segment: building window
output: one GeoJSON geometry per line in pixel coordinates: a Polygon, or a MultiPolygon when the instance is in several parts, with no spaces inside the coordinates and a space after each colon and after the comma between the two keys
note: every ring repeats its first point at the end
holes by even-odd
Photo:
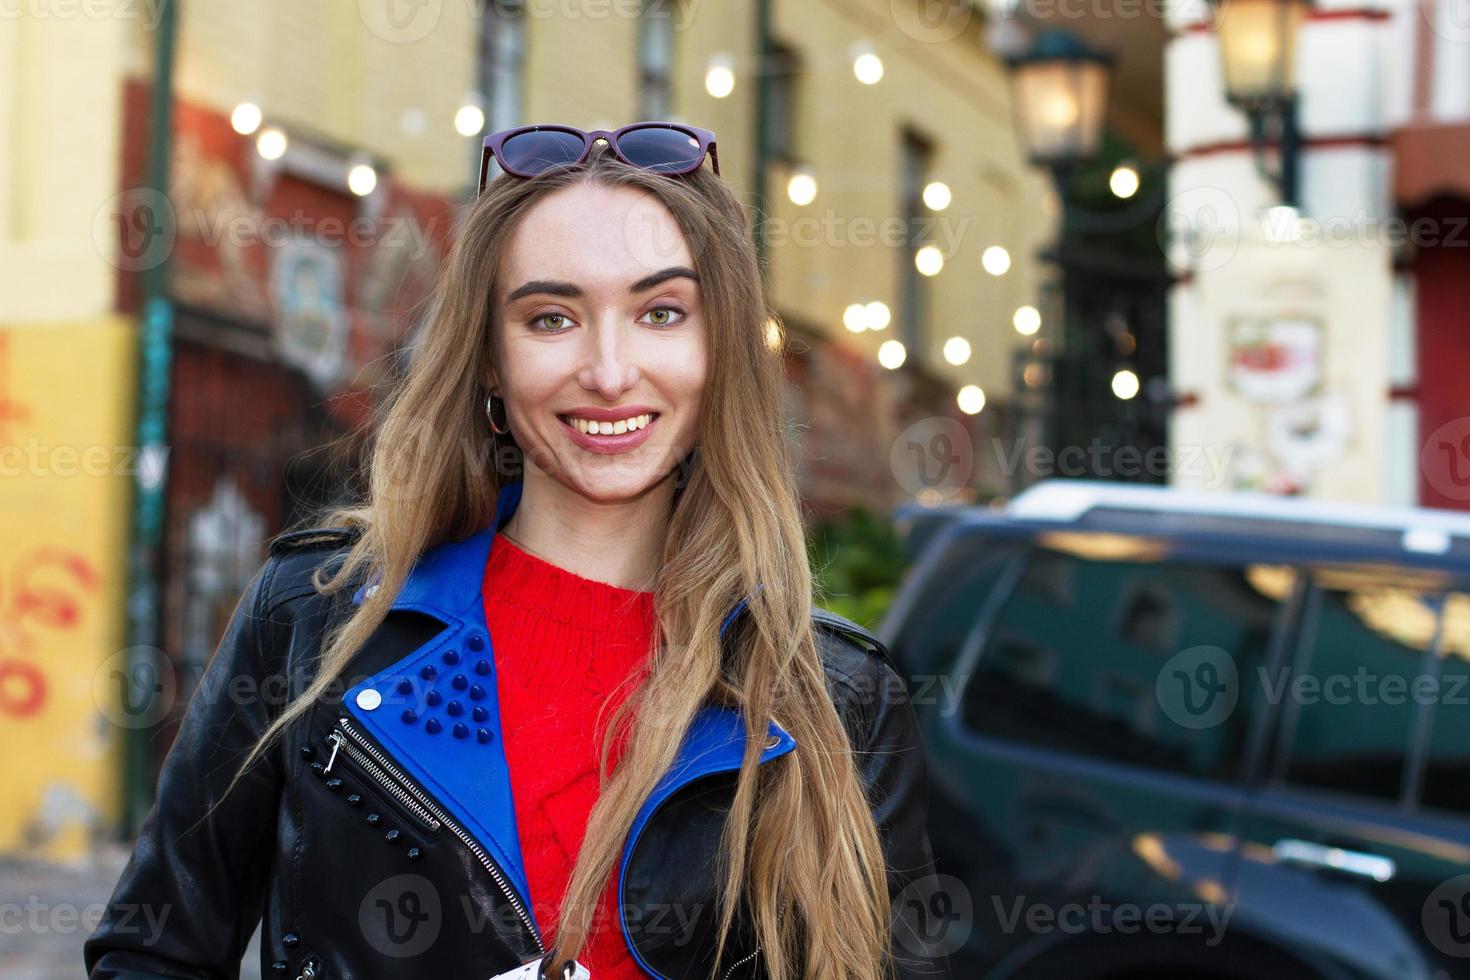
{"type": "Polygon", "coordinates": [[[672,118],[672,83],[675,33],[675,19],[678,12],[677,0],[643,0],[638,34],[638,120],[659,120],[672,118]]]}
{"type": "Polygon", "coordinates": [[[766,131],[768,159],[789,164],[797,163],[798,155],[794,134],[797,99],[797,82],[800,64],[795,50],[773,42],[765,67],[768,71],[766,93],[766,131]]]}
{"type": "Polygon", "coordinates": [[[925,326],[928,310],[928,298],[924,279],[915,266],[915,253],[924,243],[925,215],[922,193],[930,170],[933,150],[928,142],[912,131],[904,131],[901,140],[899,178],[900,209],[906,231],[906,244],[898,250],[900,295],[898,321],[899,338],[912,357],[919,357],[924,350],[925,326]]]}
{"type": "MultiPolygon", "coordinates": [[[[523,117],[523,55],[525,48],[525,23],[524,0],[487,0],[481,20],[480,49],[477,84],[486,115],[486,132],[490,133],[518,125],[523,117]]],[[[502,171],[498,162],[492,159],[487,179],[492,179],[502,171]]],[[[477,146],[474,151],[474,163],[477,174],[482,152],[477,146]]]]}

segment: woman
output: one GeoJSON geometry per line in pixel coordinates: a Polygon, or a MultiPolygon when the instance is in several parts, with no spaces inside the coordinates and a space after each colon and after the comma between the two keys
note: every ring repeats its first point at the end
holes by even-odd
{"type": "Polygon", "coordinates": [[[261,915],[266,976],[518,976],[669,977],[865,980],[947,976],[947,963],[923,945],[933,868],[925,826],[927,775],[908,693],[871,633],[811,605],[812,584],[781,415],[783,376],[745,214],[718,174],[713,133],[672,123],[644,123],[606,134],[534,126],[491,135],[485,145],[507,171],[482,189],[451,250],[413,361],[377,432],[364,507],[335,510],[320,527],[279,536],[235,613],[162,770],[158,796],[104,919],[85,945],[91,977],[231,977],[261,915]]]}

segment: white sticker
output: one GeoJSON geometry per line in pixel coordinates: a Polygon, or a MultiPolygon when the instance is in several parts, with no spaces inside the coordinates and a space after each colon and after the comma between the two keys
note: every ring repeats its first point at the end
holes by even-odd
{"type": "MultiPolygon", "coordinates": [[[[537,958],[514,969],[491,978],[488,980],[537,980],[539,968],[542,958],[537,958]]],[[[581,964],[573,960],[574,970],[570,980],[590,980],[590,972],[581,964]]],[[[563,976],[547,978],[549,980],[564,980],[563,976]]]]}

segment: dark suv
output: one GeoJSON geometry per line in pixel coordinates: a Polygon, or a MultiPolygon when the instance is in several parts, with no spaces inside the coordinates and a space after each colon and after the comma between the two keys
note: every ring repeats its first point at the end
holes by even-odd
{"type": "Polygon", "coordinates": [[[921,524],[926,538],[879,633],[908,677],[931,761],[931,830],[942,886],[925,900],[950,923],[943,937],[959,977],[1470,977],[1470,515],[1076,481],[1042,483],[1002,508],[901,509],[899,525],[921,524]]]}

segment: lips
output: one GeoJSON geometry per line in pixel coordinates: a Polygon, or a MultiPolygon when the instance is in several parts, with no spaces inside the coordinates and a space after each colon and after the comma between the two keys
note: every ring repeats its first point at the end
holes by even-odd
{"type": "Polygon", "coordinates": [[[562,415],[558,416],[573,442],[585,450],[596,453],[611,454],[626,452],[639,446],[647,440],[651,431],[657,426],[661,413],[649,413],[648,422],[637,428],[619,433],[605,434],[580,431],[573,420],[573,416],[562,415]]]}
{"type": "Polygon", "coordinates": [[[649,424],[660,414],[656,412],[635,412],[624,415],[616,415],[600,412],[595,414],[576,412],[562,414],[558,416],[564,423],[581,432],[596,436],[613,436],[640,429],[649,424]]]}

